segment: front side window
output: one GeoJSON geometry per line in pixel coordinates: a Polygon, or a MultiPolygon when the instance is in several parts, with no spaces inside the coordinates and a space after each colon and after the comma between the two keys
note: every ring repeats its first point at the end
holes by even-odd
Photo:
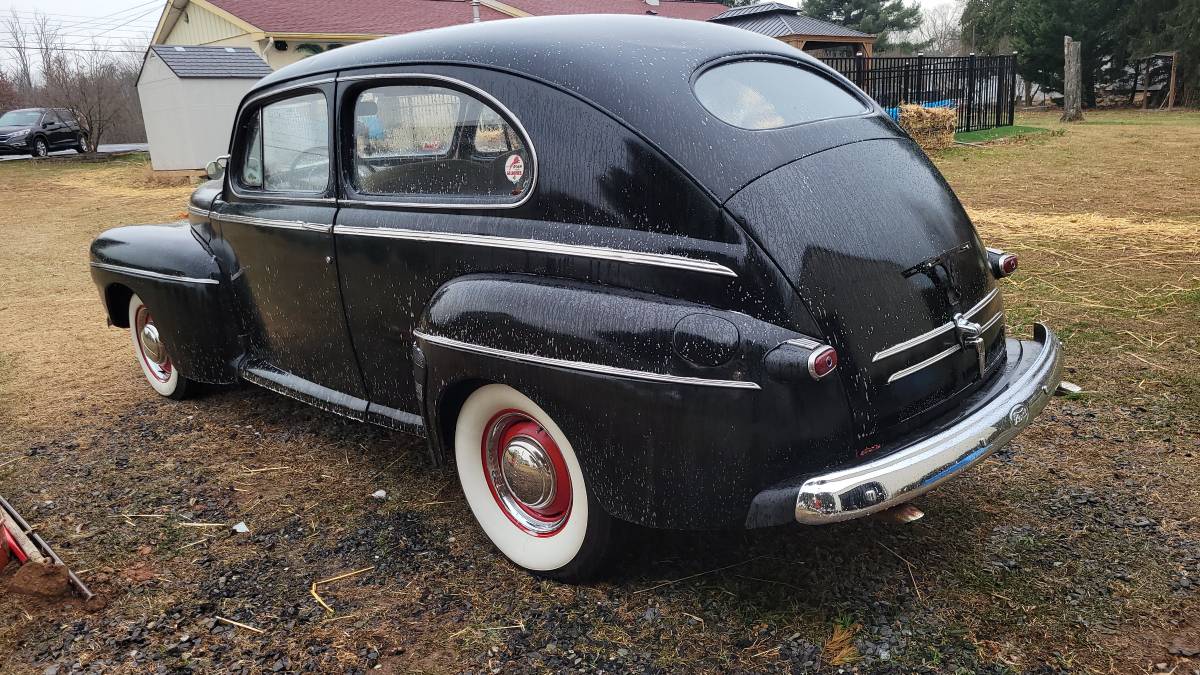
{"type": "Polygon", "coordinates": [[[447,87],[416,85],[398,85],[367,89],[359,93],[354,102],[352,156],[354,188],[361,194],[485,198],[501,202],[514,202],[530,188],[533,176],[532,159],[524,138],[491,105],[471,95],[447,87]]]}
{"type": "Polygon", "coordinates": [[[317,193],[325,191],[329,178],[328,114],[325,96],[320,93],[312,93],[272,103],[261,108],[246,123],[244,141],[246,152],[243,159],[240,180],[243,186],[281,192],[302,192],[317,193]]]}
{"type": "Polygon", "coordinates": [[[694,82],[694,91],[701,104],[717,118],[731,125],[752,130],[772,129],[825,119],[860,115],[870,111],[862,100],[835,82],[816,72],[794,65],[779,62],[746,60],[722,64],[705,71],[694,82]]]}

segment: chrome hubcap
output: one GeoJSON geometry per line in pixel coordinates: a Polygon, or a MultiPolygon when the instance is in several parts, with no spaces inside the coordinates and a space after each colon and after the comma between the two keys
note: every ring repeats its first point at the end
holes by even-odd
{"type": "Polygon", "coordinates": [[[158,330],[148,309],[143,305],[136,311],[134,328],[141,358],[146,367],[154,378],[161,382],[168,382],[171,378],[173,366],[160,337],[158,330]]]}
{"type": "Polygon", "coordinates": [[[505,485],[517,500],[526,506],[535,509],[548,505],[555,497],[555,482],[554,469],[547,453],[534,439],[522,436],[512,439],[504,449],[501,457],[500,468],[505,485]]]}
{"type": "Polygon", "coordinates": [[[156,326],[152,323],[148,323],[142,327],[141,334],[141,340],[143,348],[148,358],[156,363],[162,364],[165,359],[165,353],[161,344],[156,326]]]}
{"type": "Polygon", "coordinates": [[[509,520],[526,533],[540,537],[553,536],[564,527],[570,515],[572,493],[570,475],[561,451],[549,433],[530,416],[520,410],[507,410],[496,415],[488,424],[484,432],[482,452],[485,478],[496,502],[509,520]]]}

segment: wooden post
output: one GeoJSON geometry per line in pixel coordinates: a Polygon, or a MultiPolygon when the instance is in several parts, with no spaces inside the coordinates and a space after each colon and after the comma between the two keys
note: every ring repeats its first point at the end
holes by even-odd
{"type": "Polygon", "coordinates": [[[1144,110],[1148,108],[1149,96],[1150,77],[1152,56],[1146,57],[1145,76],[1143,86],[1143,98],[1142,107],[1144,110]]]}
{"type": "Polygon", "coordinates": [[[1067,122],[1083,121],[1084,117],[1082,110],[1082,80],[1081,43],[1072,40],[1071,36],[1064,36],[1064,55],[1065,59],[1064,80],[1064,92],[1063,111],[1060,121],[1067,122]]]}
{"type": "Polygon", "coordinates": [[[1173,51],[1171,57],[1171,63],[1169,89],[1167,103],[1167,109],[1172,110],[1174,106],[1177,92],[1176,85],[1177,70],[1179,51],[1173,51]]]}

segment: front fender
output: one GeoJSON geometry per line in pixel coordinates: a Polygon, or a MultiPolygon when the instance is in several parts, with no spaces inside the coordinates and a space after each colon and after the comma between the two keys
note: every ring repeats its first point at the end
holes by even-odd
{"type": "Polygon", "coordinates": [[[91,274],[103,300],[110,324],[128,328],[128,304],[131,294],[136,293],[148,306],[174,364],[182,374],[194,380],[216,383],[229,383],[237,381],[236,360],[240,354],[228,282],[211,253],[186,222],[169,224],[125,226],[106,231],[94,240],[90,249],[91,274]]]}
{"type": "Polygon", "coordinates": [[[842,418],[840,384],[833,381],[780,385],[765,376],[764,356],[783,341],[798,337],[796,332],[742,314],[634,291],[573,281],[516,275],[467,276],[446,284],[434,295],[415,332],[425,371],[427,424],[445,452],[452,447],[455,406],[466,396],[463,383],[498,382],[511,385],[541,405],[570,439],[594,494],[608,513],[624,520],[655,527],[692,528],[741,526],[756,491],[777,478],[782,467],[795,467],[796,443],[819,442],[845,430],[835,423],[796,433],[794,423],[801,415],[834,420],[842,418]]]}

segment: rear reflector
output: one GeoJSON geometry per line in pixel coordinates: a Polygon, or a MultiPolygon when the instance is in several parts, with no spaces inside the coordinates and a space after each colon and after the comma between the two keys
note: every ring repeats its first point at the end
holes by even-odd
{"type": "Polygon", "coordinates": [[[831,346],[823,345],[814,350],[810,355],[808,361],[808,367],[810,375],[815,379],[819,380],[835,370],[838,363],[838,359],[836,351],[831,346]]]}

